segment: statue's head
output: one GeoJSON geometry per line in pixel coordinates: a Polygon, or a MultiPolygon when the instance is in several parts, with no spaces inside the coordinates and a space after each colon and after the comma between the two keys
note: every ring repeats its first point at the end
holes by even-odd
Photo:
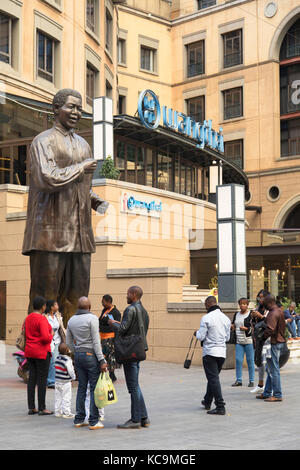
{"type": "Polygon", "coordinates": [[[82,111],[82,98],[80,93],[75,90],[71,89],[62,89],[54,96],[52,105],[56,121],[58,121],[62,126],[68,130],[76,126],[81,117],[82,111]]]}

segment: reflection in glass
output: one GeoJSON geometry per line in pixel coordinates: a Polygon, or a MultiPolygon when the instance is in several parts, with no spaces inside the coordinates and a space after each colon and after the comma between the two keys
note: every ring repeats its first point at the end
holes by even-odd
{"type": "Polygon", "coordinates": [[[135,146],[131,144],[127,144],[127,176],[126,180],[129,182],[135,183],[135,160],[136,148],[135,146]]]}
{"type": "Polygon", "coordinates": [[[160,189],[167,190],[171,190],[172,192],[172,158],[162,153],[158,153],[157,158],[157,178],[158,188],[160,189]]]}
{"type": "Polygon", "coordinates": [[[115,166],[120,172],[120,180],[123,181],[125,180],[125,143],[120,141],[118,141],[117,144],[117,150],[115,160],[115,166]]]}
{"type": "Polygon", "coordinates": [[[146,185],[148,186],[152,186],[154,185],[153,176],[153,152],[151,149],[147,148],[146,149],[146,185]]]}
{"type": "Polygon", "coordinates": [[[137,150],[137,184],[145,185],[145,169],[144,152],[144,148],[140,147],[138,147],[137,150]]]}
{"type": "Polygon", "coordinates": [[[177,156],[175,156],[174,165],[174,191],[178,193],[180,192],[180,187],[179,170],[179,157],[177,156]]]}
{"type": "Polygon", "coordinates": [[[10,182],[10,149],[6,147],[4,148],[0,148],[0,184],[9,184],[10,182]]]}

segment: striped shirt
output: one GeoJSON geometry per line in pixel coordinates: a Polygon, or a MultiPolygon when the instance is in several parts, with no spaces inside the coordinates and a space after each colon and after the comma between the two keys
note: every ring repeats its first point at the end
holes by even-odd
{"type": "Polygon", "coordinates": [[[57,356],[55,363],[55,381],[58,382],[64,382],[74,380],[76,379],[75,373],[72,361],[70,357],[66,355],[61,355],[61,354],[57,356]]]}

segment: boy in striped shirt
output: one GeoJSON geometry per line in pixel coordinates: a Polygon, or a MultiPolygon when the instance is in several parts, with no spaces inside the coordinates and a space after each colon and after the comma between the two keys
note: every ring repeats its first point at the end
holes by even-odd
{"type": "Polygon", "coordinates": [[[71,413],[72,386],[71,381],[76,379],[75,373],[72,361],[70,357],[68,356],[69,350],[68,346],[64,343],[60,343],[59,348],[59,354],[56,359],[55,364],[55,417],[74,418],[75,415],[71,413]]]}

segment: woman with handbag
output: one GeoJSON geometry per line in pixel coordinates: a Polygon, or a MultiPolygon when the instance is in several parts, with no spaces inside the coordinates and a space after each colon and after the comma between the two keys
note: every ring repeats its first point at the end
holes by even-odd
{"type": "Polygon", "coordinates": [[[245,298],[240,298],[238,304],[239,302],[240,311],[236,312],[233,319],[231,328],[234,330],[236,339],[235,355],[236,365],[236,381],[232,385],[233,387],[242,386],[242,373],[244,357],[246,354],[247,367],[248,365],[249,380],[248,387],[253,387],[254,385],[255,368],[254,359],[254,353],[252,337],[251,318],[251,312],[249,309],[249,301],[245,298]]]}
{"type": "Polygon", "coordinates": [[[36,297],[33,301],[33,312],[26,317],[25,324],[25,333],[26,337],[25,356],[27,358],[29,367],[29,378],[27,386],[28,412],[29,415],[39,414],[40,415],[50,415],[54,413],[46,409],[45,401],[47,380],[48,373],[51,356],[51,343],[53,338],[51,326],[43,315],[46,308],[46,300],[42,297],[36,297]],[[35,406],[35,391],[36,385],[38,388],[38,410],[35,406]]]}
{"type": "Polygon", "coordinates": [[[115,341],[116,353],[116,358],[118,362],[122,362],[128,391],[131,397],[131,419],[118,426],[119,429],[138,429],[141,427],[148,427],[150,423],[147,410],[139,383],[140,361],[146,358],[145,352],[148,348],[146,339],[149,323],[149,317],[140,300],[143,294],[142,288],[136,286],[131,286],[127,292],[127,302],[129,305],[124,311],[121,323],[111,319],[107,323],[114,327],[118,333],[115,341]],[[123,360],[117,353],[119,345],[125,353],[123,360]]]}
{"type": "Polygon", "coordinates": [[[64,327],[62,318],[57,301],[53,300],[48,300],[46,306],[45,316],[49,323],[52,328],[54,334],[53,339],[51,343],[51,349],[52,355],[49,367],[49,371],[47,380],[47,384],[48,388],[55,389],[55,361],[58,355],[58,350],[60,343],[65,343],[66,339],[66,331],[64,327]]]}

